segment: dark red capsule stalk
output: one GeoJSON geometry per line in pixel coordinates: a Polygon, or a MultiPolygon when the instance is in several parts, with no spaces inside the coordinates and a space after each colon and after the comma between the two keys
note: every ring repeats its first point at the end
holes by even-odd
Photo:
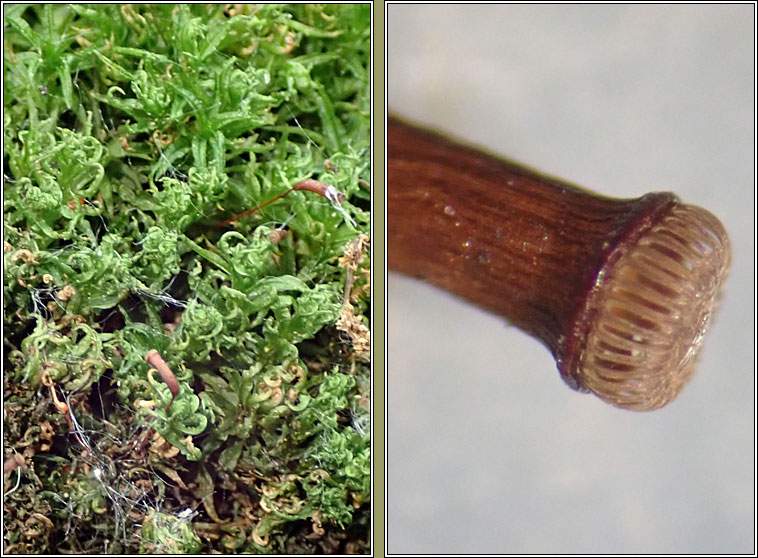
{"type": "Polygon", "coordinates": [[[542,341],[554,354],[561,376],[573,388],[593,392],[608,403],[629,409],[644,410],[659,408],[675,398],[689,378],[730,261],[729,241],[722,224],[706,210],[682,203],[673,193],[653,192],[636,199],[615,199],[595,193],[389,117],[388,124],[388,267],[425,280],[495,313],[542,341]]]}
{"type": "Polygon", "coordinates": [[[25,464],[24,458],[19,454],[14,454],[13,456],[7,459],[4,463],[4,475],[9,473],[21,466],[25,464]]]}
{"type": "Polygon", "coordinates": [[[172,394],[172,399],[166,408],[167,411],[179,393],[179,384],[177,378],[162,358],[157,350],[154,349],[149,351],[146,356],[146,360],[151,366],[157,370],[162,379],[169,389],[172,394]]]}
{"type": "Polygon", "coordinates": [[[232,223],[246,216],[254,213],[272,203],[275,201],[284,197],[294,190],[294,188],[290,188],[284,192],[244,212],[224,221],[217,224],[214,228],[220,228],[227,225],[232,223]]]}
{"type": "Polygon", "coordinates": [[[293,191],[310,191],[324,197],[332,203],[340,204],[344,201],[345,195],[332,187],[314,179],[306,179],[297,183],[292,187],[255,207],[217,224],[214,228],[220,228],[238,220],[241,218],[254,213],[274,202],[286,196],[293,191]]]}

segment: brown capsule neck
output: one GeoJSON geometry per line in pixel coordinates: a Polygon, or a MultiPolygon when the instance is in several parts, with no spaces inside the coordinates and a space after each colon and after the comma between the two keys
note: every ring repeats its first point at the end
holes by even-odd
{"type": "Polygon", "coordinates": [[[593,302],[600,285],[622,254],[679,200],[671,193],[656,193],[629,200],[618,200],[598,195],[564,181],[543,175],[526,167],[493,156],[391,118],[388,123],[388,259],[390,268],[425,280],[499,315],[542,341],[556,357],[562,376],[573,388],[580,388],[573,374],[576,356],[593,318],[593,302]]]}

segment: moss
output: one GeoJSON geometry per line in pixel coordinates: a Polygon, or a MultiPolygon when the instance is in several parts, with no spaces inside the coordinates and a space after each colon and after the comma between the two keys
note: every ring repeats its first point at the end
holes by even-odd
{"type": "Polygon", "coordinates": [[[370,158],[370,7],[366,5],[46,5],[5,5],[4,188],[5,459],[22,456],[24,463],[5,477],[15,488],[5,496],[6,552],[365,552],[369,547],[369,364],[366,350],[369,306],[370,158]],[[345,198],[296,190],[225,226],[218,224],[274,198],[308,178],[336,188],[345,198]],[[176,398],[144,360],[151,348],[160,352],[181,385],[176,398]]]}

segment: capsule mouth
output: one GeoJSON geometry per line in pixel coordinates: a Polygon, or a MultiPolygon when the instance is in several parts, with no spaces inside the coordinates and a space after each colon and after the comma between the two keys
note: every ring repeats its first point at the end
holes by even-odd
{"type": "Polygon", "coordinates": [[[694,372],[696,359],[727,273],[730,261],[730,248],[727,234],[719,220],[705,209],[688,205],[676,205],[633,245],[600,280],[595,307],[595,314],[573,374],[579,384],[614,406],[641,411],[659,408],[676,398],[694,372]]]}

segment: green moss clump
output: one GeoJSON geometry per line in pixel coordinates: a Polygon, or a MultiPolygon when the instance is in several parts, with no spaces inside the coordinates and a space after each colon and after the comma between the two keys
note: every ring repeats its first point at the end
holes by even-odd
{"type": "Polygon", "coordinates": [[[367,552],[369,545],[370,501],[369,364],[370,253],[370,25],[370,5],[138,5],[4,5],[4,327],[5,459],[23,456],[24,463],[5,477],[15,488],[5,496],[6,551],[43,553],[228,552],[367,552]],[[304,179],[315,179],[344,193],[343,202],[297,190],[226,227],[217,224],[279,195],[304,179]],[[150,349],[157,350],[177,377],[176,394],[144,360],[150,349]]]}

